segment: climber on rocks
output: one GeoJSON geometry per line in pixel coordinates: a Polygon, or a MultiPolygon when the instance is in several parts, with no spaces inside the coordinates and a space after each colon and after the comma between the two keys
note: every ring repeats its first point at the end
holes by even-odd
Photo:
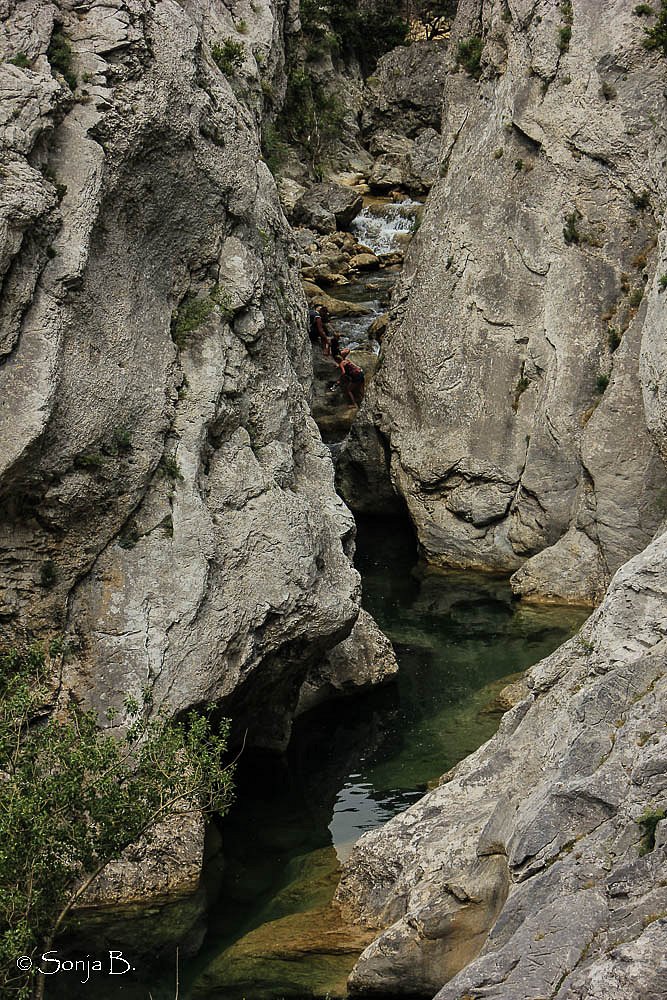
{"type": "Polygon", "coordinates": [[[328,326],[330,319],[329,311],[325,305],[309,309],[309,336],[312,343],[320,343],[322,351],[325,356],[331,356],[331,350],[330,343],[334,335],[328,326]]]}
{"type": "Polygon", "coordinates": [[[338,384],[342,387],[351,403],[359,408],[364,397],[365,385],[365,374],[363,369],[352,362],[347,356],[343,356],[339,354],[335,358],[336,362],[341,373],[338,380],[338,384]]]}

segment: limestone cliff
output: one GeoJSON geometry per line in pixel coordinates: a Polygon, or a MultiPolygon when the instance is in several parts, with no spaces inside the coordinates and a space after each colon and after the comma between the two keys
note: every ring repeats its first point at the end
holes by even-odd
{"type": "Polygon", "coordinates": [[[282,747],[308,666],[349,633],[358,615],[359,581],[349,559],[354,523],[333,489],[332,465],[309,413],[310,355],[296,253],[258,142],[265,80],[284,88],[284,36],[295,27],[298,4],[283,2],[132,0],[45,3],[40,0],[11,0],[2,10],[2,252],[0,497],[0,614],[4,635],[66,633],[74,649],[67,685],[102,709],[150,687],[155,704],[177,711],[208,700],[219,701],[256,743],[282,747]]]}
{"type": "Polygon", "coordinates": [[[442,50],[447,69],[440,175],[428,200],[424,222],[411,247],[379,371],[341,461],[340,484],[347,499],[362,510],[405,501],[427,559],[444,565],[474,566],[514,573],[514,589],[528,598],[596,603],[618,567],[645,547],[664,518],[667,479],[649,432],[664,421],[664,329],[667,301],[658,279],[667,271],[666,238],[662,222],[667,202],[665,108],[667,62],[661,52],[644,48],[645,28],[655,22],[635,13],[633,0],[576,0],[571,4],[517,0],[501,3],[461,2],[449,47],[442,50]]]}
{"type": "Polygon", "coordinates": [[[350,860],[337,896],[347,915],[371,927],[387,928],[362,956],[351,978],[354,991],[431,996],[451,978],[437,995],[440,1000],[557,998],[561,1000],[658,1000],[667,992],[667,967],[665,963],[667,828],[667,734],[665,730],[667,627],[667,537],[665,533],[616,574],[605,600],[578,635],[528,673],[522,699],[504,716],[498,735],[442,779],[440,786],[380,830],[363,836],[350,860]]]}

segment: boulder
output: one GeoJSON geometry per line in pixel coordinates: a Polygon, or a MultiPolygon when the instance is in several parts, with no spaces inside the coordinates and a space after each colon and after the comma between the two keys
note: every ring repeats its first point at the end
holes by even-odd
{"type": "Polygon", "coordinates": [[[374,254],[370,252],[368,253],[360,253],[350,257],[348,262],[350,267],[354,270],[361,271],[367,271],[379,269],[380,264],[380,259],[374,254]]]}
{"type": "Polygon", "coordinates": [[[301,713],[333,697],[358,693],[393,679],[399,670],[391,642],[381,631],[371,616],[362,608],[356,624],[349,637],[329,652],[326,656],[309,674],[300,692],[297,713],[301,713]]]}
{"type": "MultiPolygon", "coordinates": [[[[556,15],[527,23],[515,11],[513,22],[477,3],[460,5],[454,39],[469,37],[474,9],[482,19],[486,73],[503,84],[490,92],[445,52],[443,136],[437,174],[394,298],[400,304],[379,372],[339,459],[338,476],[352,507],[367,509],[396,493],[408,508],[426,559],[443,566],[476,567],[512,574],[516,593],[526,599],[598,604],[615,570],[649,543],[664,518],[667,475],[658,450],[665,423],[664,354],[665,297],[659,279],[667,270],[667,176],[659,161],[667,149],[664,119],[667,60],[645,55],[641,19],[633,15],[630,1],[605,5],[605,31],[600,30],[599,9],[586,0],[573,0],[572,38],[566,56],[559,61],[556,15]],[[624,67],[621,87],[606,78],[620,59],[624,67]],[[659,124],[644,131],[646,119],[659,124]]],[[[387,101],[372,112],[374,148],[388,148],[395,128],[387,101]]],[[[396,75],[396,89],[412,85],[396,75]]]]}
{"type": "Polygon", "coordinates": [[[352,189],[335,183],[322,183],[315,185],[298,199],[291,214],[291,219],[294,223],[307,226],[321,232],[332,232],[337,229],[346,229],[363,207],[363,200],[360,194],[352,189]]]}

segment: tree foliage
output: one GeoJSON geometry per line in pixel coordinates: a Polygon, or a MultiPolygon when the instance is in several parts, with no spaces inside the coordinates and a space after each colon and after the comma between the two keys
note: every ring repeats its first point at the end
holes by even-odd
{"type": "Polygon", "coordinates": [[[199,809],[225,811],[231,800],[231,767],[225,763],[227,725],[215,732],[206,716],[194,714],[177,723],[160,712],[152,713],[148,694],[142,703],[127,697],[121,735],[100,730],[97,714],[72,703],[55,713],[52,702],[63,654],[57,643],[47,651],[37,646],[24,650],[0,650],[0,995],[8,1000],[42,996],[44,975],[20,972],[16,963],[20,956],[38,956],[48,950],[75,902],[111,861],[119,858],[128,846],[149,835],[163,820],[199,809]]]}

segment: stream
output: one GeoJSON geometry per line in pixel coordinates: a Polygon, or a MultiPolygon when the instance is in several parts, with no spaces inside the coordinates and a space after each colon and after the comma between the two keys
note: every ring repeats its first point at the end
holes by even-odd
{"type": "MultiPolygon", "coordinates": [[[[237,803],[218,827],[223,846],[207,862],[200,898],[138,914],[134,920],[97,924],[95,946],[122,947],[132,957],[139,941],[163,956],[156,969],[145,956],[134,961],[138,973],[113,984],[107,977],[95,982],[95,997],[113,997],[173,999],[175,946],[180,939],[180,1000],[277,1000],[281,998],[346,997],[345,980],[367,939],[341,924],[331,902],[343,862],[361,833],[383,823],[418,799],[439,776],[493,735],[501,716],[493,701],[506,680],[541,659],[568,638],[582,624],[586,613],[574,609],[523,606],[515,601],[505,580],[473,573],[430,571],[419,564],[410,526],[402,521],[360,520],[356,562],[364,581],[364,604],[394,643],[400,667],[398,682],[361,698],[336,702],[297,720],[289,751],[283,756],[245,753],[237,774],[237,803]]],[[[71,989],[53,996],[77,996],[71,989]]]]}

